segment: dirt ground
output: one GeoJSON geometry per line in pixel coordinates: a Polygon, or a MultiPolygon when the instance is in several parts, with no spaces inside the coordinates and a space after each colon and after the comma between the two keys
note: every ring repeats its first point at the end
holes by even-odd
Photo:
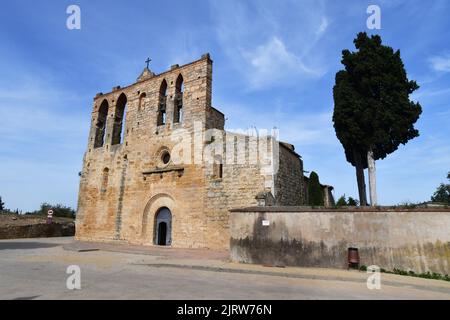
{"type": "MultiPolygon", "coordinates": [[[[1,213],[0,216],[0,227],[17,226],[31,225],[38,224],[46,223],[47,218],[46,216],[30,215],[5,214],[1,213]]],[[[66,218],[54,217],[53,221],[57,223],[68,222],[72,222],[75,220],[70,218],[66,218]]]]}

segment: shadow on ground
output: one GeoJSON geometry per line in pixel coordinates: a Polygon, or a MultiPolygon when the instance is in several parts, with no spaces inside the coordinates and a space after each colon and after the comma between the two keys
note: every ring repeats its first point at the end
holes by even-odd
{"type": "Polygon", "coordinates": [[[19,250],[30,249],[49,248],[61,246],[61,244],[55,243],[30,242],[0,242],[0,250],[19,250]]]}
{"type": "Polygon", "coordinates": [[[11,300],[34,300],[40,297],[40,295],[36,296],[24,297],[21,297],[13,299],[11,300]]]}

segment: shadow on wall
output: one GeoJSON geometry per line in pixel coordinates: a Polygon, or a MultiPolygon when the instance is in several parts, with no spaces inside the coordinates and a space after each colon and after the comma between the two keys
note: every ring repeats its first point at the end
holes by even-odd
{"type": "Polygon", "coordinates": [[[231,250],[235,252],[236,256],[244,257],[242,262],[279,266],[325,267],[333,266],[340,267],[346,267],[347,263],[346,256],[339,253],[341,252],[347,253],[346,242],[343,241],[332,248],[328,248],[323,241],[319,242],[296,240],[298,239],[289,239],[288,229],[285,223],[281,221],[274,222],[270,225],[271,229],[263,225],[264,218],[261,214],[253,225],[253,238],[247,237],[243,239],[231,239],[231,250]],[[274,233],[279,235],[279,240],[272,240],[274,233]]]}
{"type": "Polygon", "coordinates": [[[369,210],[361,211],[332,211],[293,208],[287,213],[285,208],[271,207],[264,212],[251,210],[251,208],[231,211],[230,248],[231,259],[236,262],[281,266],[348,268],[348,248],[358,248],[361,265],[376,265],[387,270],[400,269],[420,273],[429,271],[444,274],[450,274],[450,235],[448,231],[450,226],[450,210],[403,210],[402,212],[369,210]]]}

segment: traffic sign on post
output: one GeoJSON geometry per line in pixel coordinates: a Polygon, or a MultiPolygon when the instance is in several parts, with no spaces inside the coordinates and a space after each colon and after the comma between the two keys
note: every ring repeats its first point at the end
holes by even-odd
{"type": "Polygon", "coordinates": [[[52,224],[53,214],[54,213],[52,209],[49,209],[47,213],[48,213],[47,218],[47,224],[52,224]]]}

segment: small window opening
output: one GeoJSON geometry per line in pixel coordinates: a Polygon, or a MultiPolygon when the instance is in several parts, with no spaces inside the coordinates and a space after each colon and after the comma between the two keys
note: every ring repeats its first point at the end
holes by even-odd
{"type": "Polygon", "coordinates": [[[162,156],[162,160],[163,164],[167,165],[170,162],[171,158],[170,153],[168,152],[164,152],[162,156]]]}
{"type": "Polygon", "coordinates": [[[214,158],[213,171],[213,178],[216,179],[222,179],[223,177],[223,168],[222,157],[218,155],[217,154],[214,158]]]}
{"type": "Polygon", "coordinates": [[[145,103],[146,93],[142,93],[139,98],[138,112],[142,111],[144,109],[145,105],[145,103]]]}
{"type": "Polygon", "coordinates": [[[109,174],[109,170],[110,169],[106,168],[103,170],[102,181],[101,190],[102,192],[106,192],[108,186],[109,174]]]}

